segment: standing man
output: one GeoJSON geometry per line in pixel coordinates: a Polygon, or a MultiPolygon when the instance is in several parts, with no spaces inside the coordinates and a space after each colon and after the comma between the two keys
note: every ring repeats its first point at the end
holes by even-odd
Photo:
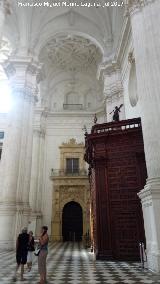
{"type": "Polygon", "coordinates": [[[27,232],[27,227],[23,228],[22,233],[18,236],[16,244],[16,257],[17,265],[15,275],[13,280],[16,281],[17,279],[17,272],[20,266],[21,266],[21,281],[22,281],[26,280],[23,278],[24,270],[24,266],[27,262],[28,245],[29,241],[29,234],[27,232]]]}

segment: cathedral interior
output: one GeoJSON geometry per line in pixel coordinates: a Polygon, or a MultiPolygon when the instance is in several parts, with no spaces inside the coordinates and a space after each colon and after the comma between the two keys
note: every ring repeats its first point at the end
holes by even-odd
{"type": "MultiPolygon", "coordinates": [[[[42,225],[47,225],[49,229],[50,251],[48,259],[50,283],[156,283],[160,283],[160,241],[160,133],[159,129],[160,105],[160,61],[159,57],[160,41],[160,0],[138,0],[112,1],[97,0],[93,1],[59,0],[0,0],[0,229],[0,252],[9,268],[9,251],[13,260],[16,240],[17,236],[24,226],[33,231],[34,236],[38,236],[42,225]],[[60,267],[55,276],[52,271],[56,267],[60,267]],[[65,275],[60,274],[65,266],[65,275]],[[146,269],[139,269],[140,264],[146,269]]],[[[0,271],[2,283],[11,284],[6,272],[0,271]]],[[[29,283],[36,283],[34,268],[29,283]]]]}

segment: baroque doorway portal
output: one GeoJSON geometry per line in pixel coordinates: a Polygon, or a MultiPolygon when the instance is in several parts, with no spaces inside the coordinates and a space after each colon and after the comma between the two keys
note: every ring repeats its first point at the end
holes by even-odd
{"type": "Polygon", "coordinates": [[[82,208],[79,203],[71,201],[64,206],[62,216],[62,231],[63,241],[80,241],[82,240],[83,230],[83,219],[82,208]]]}

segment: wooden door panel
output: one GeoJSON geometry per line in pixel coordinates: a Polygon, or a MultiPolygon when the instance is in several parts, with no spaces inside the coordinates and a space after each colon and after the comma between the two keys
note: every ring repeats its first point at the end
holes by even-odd
{"type": "Polygon", "coordinates": [[[99,258],[111,258],[123,260],[134,260],[139,258],[139,241],[145,241],[144,227],[141,204],[137,194],[144,187],[147,174],[145,160],[142,132],[140,121],[139,119],[121,121],[117,124],[113,123],[102,124],[93,126],[92,133],[86,136],[86,146],[87,152],[85,156],[89,160],[87,160],[94,169],[94,177],[95,179],[94,188],[91,187],[91,194],[93,210],[96,215],[96,221],[94,224],[94,231],[93,236],[95,240],[95,250],[98,252],[99,258]]]}

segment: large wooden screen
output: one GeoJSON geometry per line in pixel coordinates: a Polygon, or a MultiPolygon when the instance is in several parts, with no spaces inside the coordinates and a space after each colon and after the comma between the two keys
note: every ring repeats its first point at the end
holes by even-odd
{"type": "Polygon", "coordinates": [[[96,216],[93,222],[93,235],[94,247],[97,258],[125,260],[135,260],[139,258],[139,241],[145,242],[143,221],[141,204],[137,194],[144,186],[146,179],[146,170],[142,132],[140,119],[133,119],[124,121],[97,125],[93,126],[91,134],[86,135],[86,151],[85,158],[90,166],[90,177],[93,219],[96,216]]]}

